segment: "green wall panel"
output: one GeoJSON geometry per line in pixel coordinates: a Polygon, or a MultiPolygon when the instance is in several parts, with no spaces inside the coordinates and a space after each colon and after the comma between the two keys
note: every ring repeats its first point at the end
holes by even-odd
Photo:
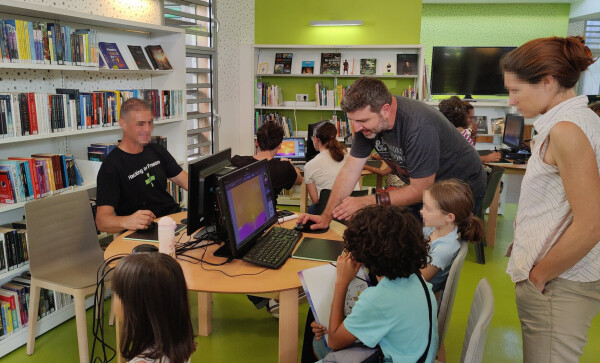
{"type": "Polygon", "coordinates": [[[420,38],[422,4],[421,0],[387,0],[368,3],[362,0],[255,0],[255,44],[333,44],[337,45],[356,44],[419,44],[420,38]],[[329,20],[363,20],[363,26],[329,27],[310,27],[310,20],[318,21],[329,20]]]}

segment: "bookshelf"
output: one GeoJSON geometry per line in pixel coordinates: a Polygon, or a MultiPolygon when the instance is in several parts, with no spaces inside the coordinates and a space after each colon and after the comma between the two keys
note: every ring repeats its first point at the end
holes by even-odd
{"type": "MultiPolygon", "coordinates": [[[[0,0],[0,19],[15,19],[32,21],[57,22],[75,29],[95,29],[98,33],[98,42],[115,42],[126,59],[127,45],[161,45],[174,70],[114,70],[88,66],[22,63],[0,63],[0,93],[17,92],[54,93],[55,88],[71,88],[86,92],[102,90],[156,89],[161,90],[179,90],[183,92],[181,117],[156,119],[153,134],[167,137],[169,151],[178,161],[187,160],[185,88],[186,81],[185,48],[185,35],[184,30],[165,26],[77,12],[62,8],[9,0],[0,0]]],[[[116,142],[121,136],[120,126],[109,126],[89,129],[56,132],[45,134],[0,138],[0,160],[12,156],[28,156],[35,153],[50,153],[73,154],[84,178],[84,185],[60,191],[64,193],[85,189],[91,196],[95,196],[96,176],[101,164],[87,160],[87,146],[92,143],[105,143],[116,142]]],[[[42,318],[38,323],[38,336],[74,316],[74,307],[70,304],[42,318]]],[[[25,344],[27,337],[27,327],[0,338],[0,357],[25,344]]],[[[0,204],[0,225],[23,219],[24,203],[0,204]]],[[[28,270],[28,265],[0,274],[0,286],[28,270]]],[[[87,307],[92,305],[92,297],[85,302],[87,307]]]]}

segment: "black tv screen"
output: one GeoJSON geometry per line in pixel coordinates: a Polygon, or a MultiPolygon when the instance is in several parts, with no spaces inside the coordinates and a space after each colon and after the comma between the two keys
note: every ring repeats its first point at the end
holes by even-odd
{"type": "Polygon", "coordinates": [[[506,95],[508,91],[504,88],[503,77],[499,67],[500,58],[505,54],[511,51],[516,47],[433,47],[431,79],[432,80],[431,91],[432,95],[506,95]]]}

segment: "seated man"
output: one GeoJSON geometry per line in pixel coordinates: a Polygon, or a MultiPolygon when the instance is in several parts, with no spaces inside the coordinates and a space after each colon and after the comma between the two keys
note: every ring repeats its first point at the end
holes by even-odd
{"type": "Polygon", "coordinates": [[[153,125],[153,119],[150,107],[144,100],[132,98],[124,102],[121,107],[119,123],[123,131],[122,139],[117,147],[104,160],[97,176],[97,206],[96,225],[99,230],[111,233],[117,233],[126,230],[146,229],[154,219],[177,212],[180,208],[167,191],[167,178],[184,189],[188,190],[188,176],[164,147],[150,142],[153,125]]]}
{"type": "Polygon", "coordinates": [[[260,150],[255,156],[245,156],[235,155],[231,161],[232,165],[236,167],[243,167],[260,160],[266,159],[268,162],[268,168],[271,175],[272,185],[276,196],[284,189],[289,190],[295,185],[299,185],[303,183],[303,178],[299,170],[294,167],[288,160],[278,159],[274,157],[280,149],[284,134],[283,129],[280,125],[272,121],[268,121],[259,127],[256,134],[256,144],[260,150]]]}

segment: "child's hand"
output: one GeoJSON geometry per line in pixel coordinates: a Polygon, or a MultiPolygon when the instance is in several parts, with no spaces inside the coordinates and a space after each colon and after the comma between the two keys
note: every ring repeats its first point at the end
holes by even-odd
{"type": "Polygon", "coordinates": [[[316,340],[320,340],[321,339],[323,335],[328,333],[327,329],[324,326],[317,323],[315,322],[317,321],[313,321],[311,324],[312,332],[315,334],[316,340]]]}
{"type": "Polygon", "coordinates": [[[345,285],[346,286],[355,278],[359,269],[361,265],[352,259],[351,254],[345,251],[342,255],[337,258],[337,282],[345,285]]]}

